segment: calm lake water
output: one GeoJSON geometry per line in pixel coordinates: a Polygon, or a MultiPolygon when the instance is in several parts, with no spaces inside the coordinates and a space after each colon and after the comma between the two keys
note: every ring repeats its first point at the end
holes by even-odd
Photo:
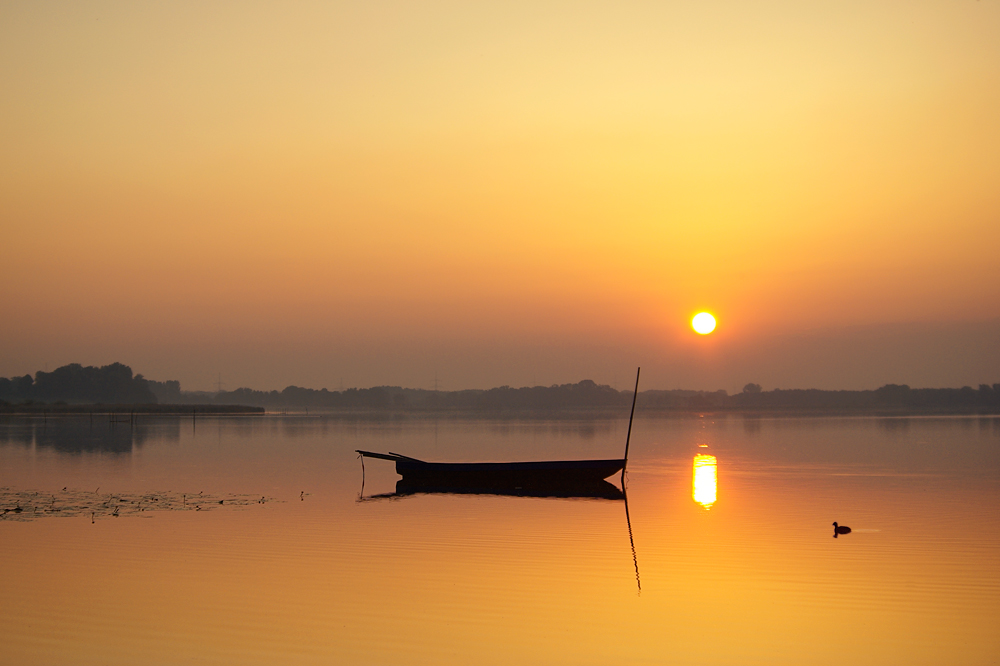
{"type": "Polygon", "coordinates": [[[364,473],[353,449],[399,452],[427,460],[523,460],[621,457],[626,421],[420,419],[374,420],[305,416],[184,419],[143,417],[136,427],[85,418],[0,420],[0,562],[0,662],[18,664],[994,664],[1000,661],[1000,424],[996,418],[715,419],[637,419],[633,429],[627,489],[631,536],[624,501],[429,494],[393,497],[397,477],[391,462],[366,460],[364,473]],[[854,532],[833,539],[832,521],[851,526],[854,532]]]}

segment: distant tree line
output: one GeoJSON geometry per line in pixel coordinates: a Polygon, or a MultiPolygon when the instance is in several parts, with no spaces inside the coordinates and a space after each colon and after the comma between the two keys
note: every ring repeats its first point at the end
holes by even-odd
{"type": "Polygon", "coordinates": [[[130,367],[119,363],[109,365],[98,367],[73,364],[63,366],[51,372],[37,371],[33,379],[31,375],[9,378],[0,378],[0,402],[11,403],[60,403],[73,404],[92,403],[115,404],[156,404],[157,399],[143,375],[134,375],[130,367]]]}
{"type": "Polygon", "coordinates": [[[710,392],[676,391],[649,391],[640,393],[638,408],[666,411],[686,411],[832,413],[956,413],[1000,413],[1000,384],[979,385],[978,390],[968,386],[960,388],[924,388],[914,389],[906,385],[889,384],[874,390],[851,391],[847,390],[833,391],[814,389],[777,389],[766,391],[758,384],[751,383],[746,385],[741,393],[729,395],[724,391],[710,392]]]}
{"type": "MultiPolygon", "coordinates": [[[[246,388],[216,393],[188,393],[180,391],[157,393],[162,403],[174,400],[259,406],[268,409],[365,410],[492,412],[530,412],[579,411],[622,412],[630,406],[631,393],[586,380],[573,384],[515,388],[504,386],[486,390],[436,391],[388,386],[337,391],[290,386],[281,391],[260,391],[246,388]]],[[[730,395],[725,391],[651,390],[639,392],[636,411],[684,412],[699,411],[739,412],[912,413],[1000,413],[1000,384],[954,389],[912,389],[905,385],[887,385],[876,390],[854,391],[830,391],[803,389],[765,391],[757,384],[748,384],[741,393],[730,395]]]]}
{"type": "MultiPolygon", "coordinates": [[[[246,388],[216,392],[183,391],[178,381],[153,381],[136,374],[127,366],[117,363],[97,368],[72,364],[47,372],[0,380],[0,404],[50,403],[85,404],[240,405],[273,410],[293,410],[518,413],[573,412],[625,414],[633,394],[587,380],[572,384],[515,388],[504,386],[486,390],[437,391],[386,386],[335,391],[290,386],[280,391],[263,391],[246,388]]],[[[750,383],[739,393],[730,396],[726,391],[646,390],[638,395],[637,411],[678,412],[861,413],[1000,413],[1000,384],[952,389],[914,389],[904,385],[891,384],[872,391],[827,391],[815,389],[765,390],[758,384],[750,383]]]]}
{"type": "MultiPolygon", "coordinates": [[[[347,411],[355,410],[479,412],[483,413],[578,412],[626,413],[633,394],[587,380],[574,384],[515,388],[504,386],[486,390],[437,391],[386,386],[338,391],[290,386],[281,391],[261,391],[245,388],[227,392],[191,394],[181,393],[182,398],[196,398],[205,402],[259,406],[269,410],[304,409],[347,411]]],[[[694,412],[899,413],[1000,413],[1000,384],[954,389],[913,389],[904,385],[887,385],[876,390],[854,391],[826,391],[814,389],[775,390],[765,391],[757,384],[748,384],[741,393],[730,395],[726,391],[650,390],[638,393],[637,412],[694,412]]],[[[159,396],[163,402],[168,396],[164,394],[159,396]]]]}
{"type": "Polygon", "coordinates": [[[599,385],[589,379],[575,384],[515,388],[504,386],[486,390],[435,391],[388,386],[383,386],[364,389],[353,388],[342,391],[319,390],[290,386],[281,391],[260,391],[244,388],[229,392],[223,391],[211,397],[213,401],[260,406],[270,409],[293,408],[307,408],[337,410],[357,410],[460,411],[529,411],[578,410],[627,407],[631,399],[631,393],[620,392],[608,386],[599,385]]]}
{"type": "Polygon", "coordinates": [[[745,389],[742,393],[730,397],[730,408],[741,410],[766,411],[797,410],[802,411],[819,410],[848,412],[863,411],[961,413],[995,413],[1000,411],[1000,384],[987,385],[982,383],[977,389],[967,386],[958,389],[942,388],[912,388],[906,385],[889,384],[875,390],[857,391],[824,391],[813,389],[779,390],[766,391],[745,389]]]}

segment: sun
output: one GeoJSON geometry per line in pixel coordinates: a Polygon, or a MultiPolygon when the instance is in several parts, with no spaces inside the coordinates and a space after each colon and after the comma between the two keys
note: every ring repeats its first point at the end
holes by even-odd
{"type": "Polygon", "coordinates": [[[714,316],[707,312],[702,312],[695,315],[691,322],[692,328],[698,333],[702,335],[706,335],[713,332],[716,327],[716,320],[714,316]]]}

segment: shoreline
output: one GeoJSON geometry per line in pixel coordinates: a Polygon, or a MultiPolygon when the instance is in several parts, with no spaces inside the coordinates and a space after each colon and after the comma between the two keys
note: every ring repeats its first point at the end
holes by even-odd
{"type": "Polygon", "coordinates": [[[265,408],[241,405],[140,404],[79,404],[65,405],[39,403],[28,405],[0,405],[0,414],[7,415],[103,415],[101,416],[140,414],[190,416],[194,414],[201,415],[242,415],[265,414],[265,408]]]}
{"type": "MultiPolygon", "coordinates": [[[[500,410],[466,409],[317,409],[304,406],[291,406],[275,409],[243,405],[165,404],[126,405],[90,404],[62,405],[48,404],[14,405],[0,405],[0,416],[124,416],[133,415],[192,416],[269,416],[353,418],[421,418],[425,417],[446,418],[501,419],[587,419],[600,420],[624,418],[625,414],[617,408],[515,409],[500,410]]],[[[949,416],[987,417],[1000,415],[1000,408],[959,409],[815,409],[680,409],[639,407],[636,411],[637,416],[692,418],[709,417],[775,418],[790,417],[878,417],[891,418],[949,416]]]]}

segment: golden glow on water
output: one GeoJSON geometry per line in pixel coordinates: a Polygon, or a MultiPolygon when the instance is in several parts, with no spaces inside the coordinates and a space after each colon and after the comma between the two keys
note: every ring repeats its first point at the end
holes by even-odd
{"type": "Polygon", "coordinates": [[[711,508],[717,499],[717,460],[715,456],[703,454],[696,454],[693,461],[693,473],[692,496],[695,502],[699,503],[707,510],[711,508]]]}
{"type": "MultiPolygon", "coordinates": [[[[92,494],[162,488],[183,492],[265,492],[281,500],[238,510],[162,511],[112,518],[52,514],[28,521],[0,517],[0,558],[12,572],[0,585],[0,662],[25,666],[76,664],[172,666],[175,662],[248,666],[385,663],[485,666],[606,663],[612,653],[627,663],[661,663],[667,654],[678,664],[859,665],[989,664],[998,653],[995,627],[1000,625],[1000,490],[995,482],[995,430],[972,426],[979,420],[914,420],[905,435],[859,419],[767,419],[753,432],[718,419],[643,419],[636,430],[649,445],[637,448],[626,513],[622,502],[436,493],[357,503],[362,471],[353,449],[403,448],[410,453],[460,460],[473,437],[484,459],[585,456],[591,431],[567,438],[568,423],[412,420],[404,427],[295,416],[236,419],[162,420],[131,453],[55,450],[53,418],[27,429],[11,419],[0,421],[0,486],[53,491],[68,485],[92,494]],[[725,501],[716,512],[703,512],[701,502],[714,497],[717,460],[704,454],[686,466],[699,442],[729,453],[725,501]],[[943,442],[934,458],[909,458],[905,467],[889,467],[922,439],[943,442]],[[848,538],[830,539],[830,523],[839,518],[856,528],[848,538]],[[872,457],[890,477],[856,474],[872,457]],[[948,448],[987,464],[965,469],[948,448]],[[849,636],[832,650],[817,650],[831,635],[849,636]],[[682,492],[693,469],[695,507],[682,492]],[[629,526],[643,583],[638,593],[629,526]],[[704,641],[704,617],[713,618],[713,640],[704,641]],[[816,449],[833,458],[832,462],[815,463],[816,449]],[[662,440],[685,448],[652,449],[662,440]]],[[[392,492],[398,481],[393,464],[367,464],[365,493],[392,492]]]]}

